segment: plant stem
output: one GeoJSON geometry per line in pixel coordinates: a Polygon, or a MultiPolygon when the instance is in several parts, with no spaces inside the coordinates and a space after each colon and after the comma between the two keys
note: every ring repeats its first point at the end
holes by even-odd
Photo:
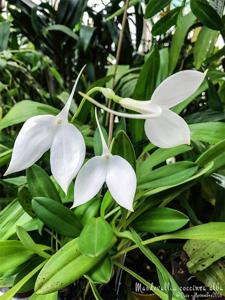
{"type": "Polygon", "coordinates": [[[120,207],[117,207],[112,210],[107,214],[106,214],[104,218],[106,219],[110,217],[112,215],[120,210],[120,207]]]}
{"type": "MultiPolygon", "coordinates": [[[[115,80],[118,66],[121,52],[123,36],[125,28],[127,16],[127,10],[129,6],[129,0],[126,0],[125,5],[122,22],[122,27],[120,32],[117,50],[116,55],[116,61],[114,69],[113,78],[112,89],[114,89],[115,85],[115,80]]],[[[112,113],[107,113],[106,118],[106,123],[107,125],[109,121],[109,133],[108,142],[108,146],[110,146],[112,139],[113,134],[114,116],[112,113]]],[[[111,98],[108,102],[108,107],[110,110],[111,106],[111,98]]]]}

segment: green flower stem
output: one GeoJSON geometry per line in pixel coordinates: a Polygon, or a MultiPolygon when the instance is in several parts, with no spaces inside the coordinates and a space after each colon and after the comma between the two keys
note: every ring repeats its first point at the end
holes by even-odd
{"type": "MultiPolygon", "coordinates": [[[[81,92],[78,93],[85,98],[93,104],[98,107],[104,110],[117,116],[126,118],[135,119],[146,119],[156,117],[156,115],[154,114],[134,114],[124,113],[116,111],[113,110],[108,108],[104,105],[100,103],[94,99],[87,95],[81,92]]],[[[75,117],[73,117],[72,122],[74,118],[75,117]]]]}
{"type": "Polygon", "coordinates": [[[112,210],[107,214],[104,216],[104,219],[106,219],[110,217],[112,215],[120,210],[120,207],[119,206],[117,207],[112,210]]]}
{"type": "MultiPolygon", "coordinates": [[[[91,89],[90,89],[85,96],[84,95],[79,106],[73,117],[72,116],[71,122],[73,122],[82,109],[84,105],[88,98],[87,97],[87,96],[91,96],[92,94],[97,92],[101,93],[107,98],[117,103],[119,103],[120,102],[122,98],[116,95],[111,89],[99,87],[95,87],[91,89]]],[[[82,92],[78,93],[81,94],[81,93],[82,92]]]]}

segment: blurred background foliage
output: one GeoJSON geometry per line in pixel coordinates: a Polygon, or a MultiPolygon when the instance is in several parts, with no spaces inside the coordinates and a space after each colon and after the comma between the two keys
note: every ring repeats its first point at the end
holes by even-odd
{"type": "MultiPolygon", "coordinates": [[[[152,207],[165,206],[185,212],[191,225],[197,225],[212,221],[225,221],[225,128],[224,120],[225,90],[225,39],[224,0],[218,0],[162,0],[130,0],[120,55],[115,73],[116,55],[124,10],[124,2],[119,0],[107,1],[86,1],[72,0],[44,1],[37,3],[31,0],[9,0],[1,1],[0,28],[0,158],[1,174],[3,174],[10,159],[13,143],[22,122],[37,114],[56,113],[66,101],[77,74],[83,65],[87,65],[78,89],[84,92],[95,86],[113,87],[115,92],[121,96],[145,100],[149,99],[155,88],[166,78],[177,71],[194,68],[203,72],[207,71],[207,79],[194,95],[175,107],[175,111],[183,116],[191,128],[192,144],[174,149],[158,149],[149,143],[143,132],[143,121],[115,119],[113,151],[129,160],[136,168],[139,181],[150,170],[149,185],[137,211],[129,220],[136,229],[145,234],[147,229],[138,223],[138,217],[148,221],[152,207]],[[137,217],[137,224],[133,223],[137,217]]],[[[0,226],[0,238],[4,240],[16,236],[16,225],[22,225],[39,241],[38,231],[43,225],[31,208],[32,190],[27,182],[28,177],[24,175],[0,180],[0,207],[5,209],[0,215],[0,220],[5,220],[0,226]]],[[[207,262],[205,266],[200,268],[201,255],[195,260],[195,246],[188,242],[185,246],[185,250],[194,262],[190,266],[189,271],[210,288],[216,282],[224,287],[225,277],[223,255],[213,262],[204,252],[209,244],[198,244],[197,248],[207,262]]],[[[87,146],[87,157],[99,153],[99,136],[95,129],[93,105],[86,103],[80,109],[74,122],[83,133],[87,146]]],[[[46,230],[41,239],[49,242],[57,228],[51,232],[48,223],[44,223],[46,230]]],[[[72,192],[66,197],[57,186],[62,203],[66,206],[72,201],[72,192]]],[[[99,216],[100,201],[96,200],[90,204],[93,216],[99,216]]],[[[49,174],[48,153],[38,163],[49,174]]],[[[77,94],[71,112],[75,112],[82,98],[77,94]]],[[[107,115],[102,115],[102,123],[108,131],[107,115]]],[[[221,248],[220,243],[213,248],[214,254],[221,248]]],[[[105,101],[101,95],[94,95],[98,101],[105,101]]],[[[82,212],[78,211],[76,216],[83,218],[82,212]]],[[[182,249],[183,245],[177,243],[176,247],[182,249]]],[[[127,261],[132,265],[132,255],[127,261]]],[[[171,260],[166,258],[166,265],[170,264],[171,260]]],[[[172,260],[172,267],[177,264],[172,260]]],[[[120,108],[113,104],[114,109],[120,108]]]]}

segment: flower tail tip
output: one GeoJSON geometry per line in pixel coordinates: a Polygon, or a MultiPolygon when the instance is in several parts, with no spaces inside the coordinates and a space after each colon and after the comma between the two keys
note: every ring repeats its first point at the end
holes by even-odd
{"type": "Polygon", "coordinates": [[[80,205],[78,205],[74,203],[73,203],[71,207],[69,208],[72,209],[73,209],[79,206],[80,205]]]}
{"type": "Polygon", "coordinates": [[[13,173],[13,171],[12,171],[8,168],[3,175],[4,176],[5,176],[9,175],[13,173]]]}
{"type": "Polygon", "coordinates": [[[191,139],[189,138],[186,142],[185,144],[189,145],[190,147],[191,143],[191,139]]]}
{"type": "Polygon", "coordinates": [[[126,206],[120,206],[123,208],[131,212],[135,212],[134,211],[133,207],[127,207],[129,206],[124,207],[126,206]]]}

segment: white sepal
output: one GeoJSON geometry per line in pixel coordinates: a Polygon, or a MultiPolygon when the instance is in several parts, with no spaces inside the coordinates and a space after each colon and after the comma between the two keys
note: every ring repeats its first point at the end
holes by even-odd
{"type": "Polygon", "coordinates": [[[145,132],[151,143],[159,147],[164,148],[168,148],[173,147],[184,144],[190,144],[190,130],[187,124],[184,119],[175,113],[168,109],[164,109],[160,117],[156,118],[148,119],[145,122],[145,132]]]}
{"type": "Polygon", "coordinates": [[[157,104],[161,106],[166,108],[170,108],[176,105],[184,100],[193,94],[201,84],[205,78],[205,74],[201,72],[193,70],[184,70],[186,71],[181,71],[174,74],[170,76],[159,85],[154,92],[152,96],[152,103],[157,104]]]}
{"type": "Polygon", "coordinates": [[[109,157],[108,162],[106,180],[107,186],[112,196],[119,205],[133,212],[133,205],[134,197],[136,189],[137,182],[136,175],[132,167],[126,160],[119,156],[116,155],[109,157]]]}
{"type": "Polygon", "coordinates": [[[85,64],[80,71],[77,77],[72,90],[70,95],[64,107],[58,115],[57,117],[60,119],[61,118],[65,120],[69,119],[68,118],[68,116],[71,105],[77,85],[84,69],[86,66],[85,64]]]}
{"type": "Polygon", "coordinates": [[[33,117],[27,120],[22,127],[15,141],[13,149],[12,157],[8,168],[4,175],[6,175],[23,170],[30,167],[32,165],[50,148],[54,136],[55,130],[55,124],[54,126],[55,117],[50,115],[43,115],[33,117]]]}
{"type": "Polygon", "coordinates": [[[100,126],[97,114],[97,110],[95,107],[95,115],[96,121],[100,136],[102,145],[102,155],[106,155],[111,153],[110,152],[105,140],[103,133],[101,129],[101,126],[100,126]]]}
{"type": "Polygon", "coordinates": [[[92,158],[84,164],[77,176],[75,181],[74,192],[74,202],[72,207],[76,207],[87,202],[95,196],[99,191],[105,182],[107,169],[107,159],[104,158],[106,157],[101,156],[97,156],[92,158]]]}
{"type": "Polygon", "coordinates": [[[84,139],[82,135],[78,129],[72,124],[67,123],[58,126],[51,148],[50,155],[50,162],[52,174],[63,190],[66,193],[71,182],[76,175],[83,163],[85,157],[85,153],[86,149],[84,139]]]}

